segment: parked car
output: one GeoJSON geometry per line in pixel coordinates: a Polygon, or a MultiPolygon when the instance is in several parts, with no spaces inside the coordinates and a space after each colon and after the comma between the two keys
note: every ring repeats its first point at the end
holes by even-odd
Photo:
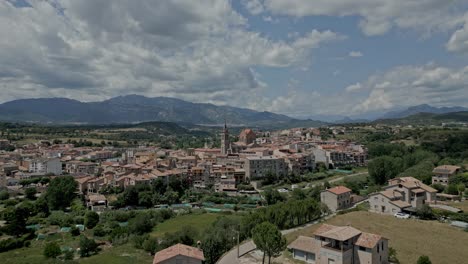
{"type": "Polygon", "coordinates": [[[409,219],[410,217],[410,215],[405,213],[400,212],[398,214],[397,212],[394,216],[397,218],[402,219],[409,219]]]}

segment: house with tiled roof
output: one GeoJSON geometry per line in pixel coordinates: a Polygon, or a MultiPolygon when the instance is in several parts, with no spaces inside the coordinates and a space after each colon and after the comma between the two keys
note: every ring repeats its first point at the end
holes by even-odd
{"type": "Polygon", "coordinates": [[[449,165],[442,165],[442,166],[435,167],[433,171],[432,184],[437,184],[448,185],[449,181],[449,178],[458,173],[461,171],[461,167],[457,166],[449,165]]]}
{"type": "Polygon", "coordinates": [[[388,239],[376,234],[366,233],[350,226],[338,226],[323,224],[315,231],[313,237],[304,236],[300,236],[287,247],[292,251],[293,258],[309,263],[320,264],[342,264],[355,263],[378,264],[388,264],[388,239]]]}
{"type": "Polygon", "coordinates": [[[153,260],[153,264],[177,264],[181,263],[192,264],[201,264],[205,260],[204,255],[202,250],[197,248],[185,245],[179,243],[156,253],[153,260]]]}
{"type": "Polygon", "coordinates": [[[400,212],[413,212],[425,204],[435,203],[437,191],[433,188],[412,177],[402,177],[389,180],[389,184],[383,191],[371,194],[369,197],[370,211],[386,214],[394,214],[400,212]]]}
{"type": "Polygon", "coordinates": [[[321,192],[320,198],[322,203],[326,205],[331,210],[329,211],[335,212],[338,210],[340,210],[348,208],[352,205],[351,194],[351,189],[348,188],[344,186],[335,186],[337,187],[330,188],[321,192]]]}

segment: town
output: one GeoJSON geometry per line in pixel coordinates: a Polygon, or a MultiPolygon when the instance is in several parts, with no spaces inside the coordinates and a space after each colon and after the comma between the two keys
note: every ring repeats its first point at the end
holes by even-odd
{"type": "MultiPolygon", "coordinates": [[[[256,250],[262,250],[255,238],[242,249],[236,249],[237,240],[227,242],[224,248],[213,250],[210,239],[222,239],[219,233],[199,234],[210,223],[221,224],[237,233],[238,239],[248,241],[257,221],[268,218],[275,228],[282,229],[290,244],[279,251],[266,256],[282,263],[296,259],[311,263],[364,263],[393,263],[397,261],[394,242],[383,234],[361,232],[358,226],[324,224],[315,231],[319,219],[346,220],[345,216],[367,211],[378,217],[388,217],[396,219],[419,219],[447,221],[446,228],[467,229],[464,194],[467,175],[463,173],[466,169],[455,159],[439,160],[430,171],[407,176],[403,173],[390,175],[392,162],[382,161],[398,150],[401,157],[408,155],[409,171],[436,155],[422,149],[415,152],[397,141],[416,131],[412,126],[352,125],[315,128],[297,128],[274,131],[264,131],[244,128],[235,136],[226,122],[212,137],[205,138],[203,148],[165,148],[143,141],[137,146],[116,146],[98,143],[90,146],[77,146],[81,140],[76,143],[45,139],[21,145],[22,139],[10,134],[10,139],[0,139],[2,152],[0,161],[3,214],[2,231],[14,237],[4,239],[3,252],[36,244],[40,248],[60,245],[57,252],[48,257],[72,260],[85,256],[104,256],[112,248],[133,243],[136,250],[140,249],[150,253],[139,253],[146,257],[156,253],[153,263],[164,263],[169,259],[188,259],[194,263],[232,263],[240,260],[256,262],[256,250]],[[165,223],[184,219],[173,227],[175,232],[164,232],[153,238],[153,232],[165,223]],[[293,219],[282,219],[274,215],[285,210],[293,219]],[[314,222],[312,236],[302,236],[310,224],[314,222]],[[383,144],[378,135],[399,139],[383,144]],[[202,220],[196,228],[185,225],[198,218],[202,220]],[[20,208],[27,208],[28,213],[17,220],[20,208]],[[304,211],[288,211],[297,206],[306,206],[304,211]],[[82,246],[91,244],[90,249],[84,253],[82,246]],[[282,250],[291,251],[290,256],[281,254],[282,250]],[[74,238],[77,234],[83,237],[78,243],[74,238]],[[352,137],[366,142],[351,141],[352,137]],[[449,162],[456,164],[435,166],[449,162]],[[212,146],[217,140],[220,147],[212,146]]],[[[460,136],[467,136],[462,129],[460,136]]]]}
{"type": "Polygon", "coordinates": [[[468,264],[468,0],[103,0],[0,0],[0,221],[0,264],[468,264]]]}

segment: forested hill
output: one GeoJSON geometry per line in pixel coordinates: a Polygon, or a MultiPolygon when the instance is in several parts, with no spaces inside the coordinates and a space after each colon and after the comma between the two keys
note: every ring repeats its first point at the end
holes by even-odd
{"type": "Polygon", "coordinates": [[[460,112],[456,112],[439,114],[427,113],[420,113],[409,116],[403,118],[395,119],[380,119],[373,122],[377,124],[400,125],[441,125],[442,123],[461,122],[468,122],[468,111],[462,111],[460,112]]]}
{"type": "Polygon", "coordinates": [[[156,121],[210,125],[216,125],[223,124],[226,119],[229,124],[238,126],[242,125],[249,126],[255,125],[267,127],[271,126],[282,127],[290,127],[300,123],[309,126],[317,126],[324,125],[324,122],[309,120],[300,120],[279,114],[255,111],[250,109],[201,103],[194,103],[174,98],[162,97],[149,98],[137,95],[127,95],[113,98],[99,102],[84,102],[63,98],[49,98],[14,100],[0,105],[0,121],[63,124],[93,124],[136,123],[156,121]]]}

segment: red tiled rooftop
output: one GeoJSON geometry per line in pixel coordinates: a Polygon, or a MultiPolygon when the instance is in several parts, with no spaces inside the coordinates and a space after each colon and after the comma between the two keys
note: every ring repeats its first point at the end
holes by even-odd
{"type": "Polygon", "coordinates": [[[170,259],[179,255],[185,256],[203,261],[205,260],[203,253],[203,251],[197,248],[181,244],[180,243],[160,251],[156,253],[154,257],[153,264],[158,264],[170,259]]]}
{"type": "Polygon", "coordinates": [[[337,195],[342,194],[349,192],[351,192],[351,189],[348,188],[344,186],[338,186],[331,188],[326,191],[328,191],[333,193],[337,195]]]}
{"type": "Polygon", "coordinates": [[[378,243],[382,237],[379,235],[368,233],[362,233],[359,237],[355,244],[355,245],[364,247],[372,249],[378,243]]]}

